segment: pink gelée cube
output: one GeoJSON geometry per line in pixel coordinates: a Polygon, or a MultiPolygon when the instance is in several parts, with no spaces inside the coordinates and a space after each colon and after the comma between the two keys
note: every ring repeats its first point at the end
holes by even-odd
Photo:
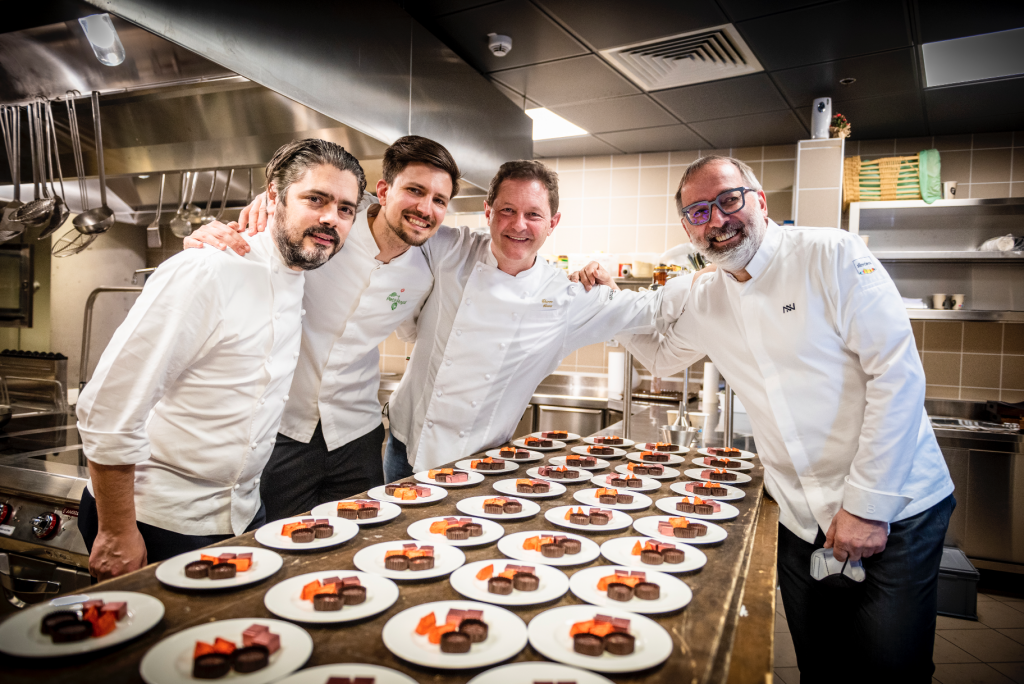
{"type": "Polygon", "coordinates": [[[127,602],[112,602],[102,606],[101,613],[109,613],[113,614],[116,620],[119,621],[125,618],[128,613],[127,602]]]}

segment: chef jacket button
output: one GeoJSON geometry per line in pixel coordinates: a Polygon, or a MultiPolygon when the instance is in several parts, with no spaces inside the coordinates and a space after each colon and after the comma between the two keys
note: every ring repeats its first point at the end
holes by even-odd
{"type": "Polygon", "coordinates": [[[293,352],[293,358],[298,358],[299,356],[299,352],[295,352],[294,354],[293,352]]]}
{"type": "Polygon", "coordinates": [[[279,272],[278,271],[278,267],[277,266],[273,266],[272,268],[272,272],[275,273],[279,272]]]}
{"type": "Polygon", "coordinates": [[[465,432],[464,431],[460,431],[458,435],[461,438],[465,436],[465,432]]]}
{"type": "Polygon", "coordinates": [[[269,442],[272,446],[273,445],[276,443],[276,438],[273,438],[269,440],[269,442]]]}
{"type": "Polygon", "coordinates": [[[489,374],[485,374],[485,380],[489,380],[491,379],[491,375],[489,374]]]}
{"type": "Polygon", "coordinates": [[[433,427],[433,421],[429,421],[428,419],[427,424],[428,429],[433,427]]]}
{"type": "Polygon", "coordinates": [[[499,346],[503,349],[506,347],[506,343],[502,342],[501,342],[499,346]]]}
{"type": "Polygon", "coordinates": [[[467,299],[466,301],[466,305],[471,305],[472,301],[471,299],[467,299]]]}
{"type": "Polygon", "coordinates": [[[306,310],[305,309],[301,309],[300,314],[300,316],[304,316],[306,314],[306,310]]]}
{"type": "Polygon", "coordinates": [[[443,396],[442,395],[442,391],[441,390],[437,390],[436,392],[436,396],[439,397],[443,396]]]}
{"type": "Polygon", "coordinates": [[[518,318],[519,314],[518,313],[514,313],[512,314],[513,318],[518,318]]]}
{"type": "Polygon", "coordinates": [[[240,489],[240,484],[235,484],[234,487],[235,491],[236,490],[240,489]]]}
{"type": "Polygon", "coordinates": [[[254,441],[251,445],[251,447],[253,450],[257,449],[259,443],[254,441]]]}
{"type": "Polygon", "coordinates": [[[289,395],[285,394],[283,398],[283,401],[287,402],[289,398],[289,395]]]}
{"type": "Polygon", "coordinates": [[[461,336],[462,332],[461,330],[456,330],[456,334],[457,336],[461,336]]]}
{"type": "Polygon", "coordinates": [[[472,407],[476,407],[478,402],[476,401],[472,401],[471,404],[472,407]]]}
{"type": "Polygon", "coordinates": [[[278,312],[277,311],[274,315],[274,319],[277,320],[281,319],[280,318],[280,313],[278,312]]]}
{"type": "Polygon", "coordinates": [[[452,366],[452,360],[449,358],[447,358],[446,361],[446,365],[450,366],[451,364],[452,366]]]}
{"type": "Polygon", "coordinates": [[[254,485],[258,486],[260,483],[260,479],[258,476],[254,481],[254,485]]]}
{"type": "Polygon", "coordinates": [[[265,397],[262,397],[259,402],[260,406],[264,405],[266,400],[265,397]]]}

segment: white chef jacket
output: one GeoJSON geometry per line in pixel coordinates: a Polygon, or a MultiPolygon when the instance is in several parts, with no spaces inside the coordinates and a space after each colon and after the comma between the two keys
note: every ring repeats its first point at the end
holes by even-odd
{"type": "Polygon", "coordinates": [[[368,223],[366,212],[362,210],[357,216],[343,249],[322,267],[306,273],[303,306],[309,313],[303,320],[300,355],[280,428],[281,433],[297,441],[309,443],[319,419],[328,449],[333,450],[369,433],[381,423],[381,407],[378,397],[380,378],[378,345],[419,309],[434,280],[420,248],[414,247],[385,264],[376,259],[379,250],[368,223]]]}
{"type": "Polygon", "coordinates": [[[898,521],[923,512],[952,493],[954,487],[924,408],[925,378],[906,311],[893,281],[859,238],[837,228],[781,228],[770,220],[762,245],[746,268],[752,279],[742,283],[722,270],[697,280],[680,316],[663,337],[659,334],[619,338],[657,376],[667,376],[708,355],[736,391],[750,415],[768,490],[780,505],[780,520],[790,531],[812,544],[819,528],[826,531],[840,507],[863,518],[887,522],[898,521]]]}
{"type": "MultiPolygon", "coordinates": [[[[414,470],[424,470],[505,442],[512,436],[538,384],[574,349],[609,339],[619,331],[653,332],[663,299],[688,290],[678,286],[645,293],[612,291],[604,285],[587,292],[580,283],[571,283],[563,271],[538,258],[532,268],[513,276],[498,269],[489,234],[444,226],[422,248],[434,276],[434,287],[419,316],[416,343],[406,372],[390,401],[390,430],[405,445],[414,470]]],[[[664,311],[678,311],[681,301],[664,311]]]]}
{"type": "Polygon", "coordinates": [[[93,377],[80,395],[77,411],[85,455],[98,465],[135,465],[135,504],[138,521],[186,535],[241,534],[253,519],[260,505],[259,476],[270,457],[299,352],[304,274],[285,266],[269,232],[246,238],[253,249],[244,258],[229,250],[186,250],[163,263],[154,273],[101,357],[93,377]]]}

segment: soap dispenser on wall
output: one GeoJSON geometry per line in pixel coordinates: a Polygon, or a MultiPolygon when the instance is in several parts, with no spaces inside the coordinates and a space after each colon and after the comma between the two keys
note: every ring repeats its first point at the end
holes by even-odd
{"type": "Polygon", "coordinates": [[[814,139],[827,139],[830,137],[829,132],[829,128],[832,116],[832,104],[830,98],[816,98],[813,103],[811,132],[814,139]]]}

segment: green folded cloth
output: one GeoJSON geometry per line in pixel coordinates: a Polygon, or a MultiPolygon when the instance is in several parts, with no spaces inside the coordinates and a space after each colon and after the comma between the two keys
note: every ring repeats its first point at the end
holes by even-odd
{"type": "Polygon", "coordinates": [[[919,171],[920,189],[922,198],[928,205],[942,198],[941,165],[939,151],[934,149],[919,151],[919,171]]]}

